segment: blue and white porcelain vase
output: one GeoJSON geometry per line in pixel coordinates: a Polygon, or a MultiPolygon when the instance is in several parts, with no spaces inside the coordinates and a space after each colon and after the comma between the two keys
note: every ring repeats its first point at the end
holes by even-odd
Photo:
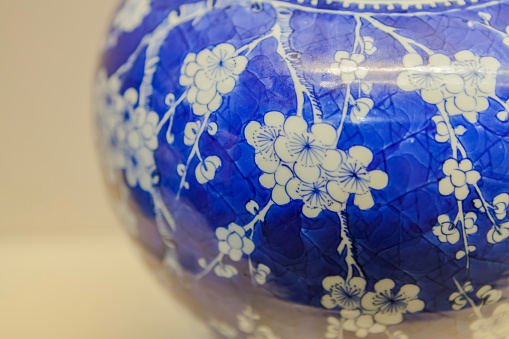
{"type": "Polygon", "coordinates": [[[96,86],[96,107],[100,147],[108,184],[130,231],[166,278],[169,287],[223,338],[374,338],[406,339],[453,338],[509,339],[509,306],[507,289],[509,261],[509,1],[420,0],[126,0],[117,11],[106,39],[96,86]]]}

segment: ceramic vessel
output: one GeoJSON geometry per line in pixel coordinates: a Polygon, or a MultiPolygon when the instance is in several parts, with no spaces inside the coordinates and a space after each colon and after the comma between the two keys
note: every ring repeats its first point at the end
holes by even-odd
{"type": "Polygon", "coordinates": [[[509,303],[504,302],[509,260],[509,218],[509,128],[508,121],[509,4],[503,1],[423,0],[267,1],[229,0],[128,0],[119,7],[106,40],[96,86],[98,134],[105,172],[119,209],[133,235],[166,278],[167,285],[224,338],[471,338],[509,338],[509,303]]]}

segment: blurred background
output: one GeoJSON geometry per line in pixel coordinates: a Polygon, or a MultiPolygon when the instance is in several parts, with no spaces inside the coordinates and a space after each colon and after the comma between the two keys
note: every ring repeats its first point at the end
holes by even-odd
{"type": "Polygon", "coordinates": [[[54,339],[195,338],[208,339],[209,335],[205,328],[171,299],[144,265],[135,247],[112,212],[101,177],[94,143],[91,101],[92,85],[102,39],[112,12],[118,4],[118,0],[26,0],[20,1],[0,0],[0,181],[0,339],[54,339]]]}

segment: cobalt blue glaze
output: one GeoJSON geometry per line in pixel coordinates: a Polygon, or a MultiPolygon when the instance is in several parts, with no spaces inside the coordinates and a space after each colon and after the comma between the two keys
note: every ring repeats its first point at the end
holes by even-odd
{"type": "Polygon", "coordinates": [[[498,1],[469,3],[439,0],[363,0],[318,2],[225,0],[211,1],[128,0],[119,8],[107,37],[96,85],[96,106],[100,145],[107,175],[132,233],[176,281],[173,287],[225,338],[254,338],[329,337],[429,338],[429,321],[443,337],[508,338],[509,304],[501,302],[508,272],[509,202],[509,85],[509,3],[498,1]],[[432,314],[447,314],[466,321],[452,324],[432,314]],[[291,324],[278,312],[282,310],[302,320],[291,324]]]}

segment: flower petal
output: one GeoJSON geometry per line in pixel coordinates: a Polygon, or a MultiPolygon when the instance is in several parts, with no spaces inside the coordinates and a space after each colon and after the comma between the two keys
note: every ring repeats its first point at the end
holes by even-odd
{"type": "Polygon", "coordinates": [[[296,178],[292,178],[287,184],[285,188],[286,188],[286,191],[291,198],[295,200],[299,200],[300,198],[299,192],[298,192],[300,180],[296,178]]]}
{"type": "Polygon", "coordinates": [[[238,75],[244,71],[247,65],[248,61],[248,59],[244,56],[238,56],[231,59],[234,61],[235,65],[233,70],[233,74],[238,75]]]}
{"type": "Polygon", "coordinates": [[[439,73],[446,73],[451,65],[451,63],[450,58],[442,54],[434,54],[429,57],[428,62],[429,60],[429,65],[439,68],[437,71],[439,73]]]}
{"type": "Polygon", "coordinates": [[[439,191],[441,195],[446,196],[447,196],[453,193],[454,191],[454,187],[452,184],[450,176],[445,178],[440,180],[439,183],[439,191]]]}
{"type": "Polygon", "coordinates": [[[481,176],[479,172],[477,171],[472,170],[472,171],[467,172],[466,178],[466,182],[469,184],[474,185],[481,179],[481,176]]]}
{"type": "Polygon", "coordinates": [[[406,68],[414,68],[414,67],[423,65],[423,60],[421,56],[419,54],[415,53],[410,53],[406,55],[405,55],[403,59],[403,64],[405,67],[406,68]]]}
{"type": "Polygon", "coordinates": [[[285,121],[284,116],[281,112],[276,111],[273,111],[266,113],[264,117],[264,122],[266,126],[278,127],[283,126],[284,122],[285,121]]]}
{"type": "Polygon", "coordinates": [[[398,294],[400,296],[403,298],[408,299],[413,299],[417,297],[420,292],[420,288],[416,285],[410,284],[405,284],[407,285],[402,286],[398,294]]]}
{"type": "Polygon", "coordinates": [[[296,162],[294,166],[294,171],[295,173],[302,181],[310,183],[316,182],[319,179],[321,172],[320,168],[317,166],[306,166],[304,165],[300,162],[296,162]]]}
{"type": "Polygon", "coordinates": [[[363,54],[352,54],[351,59],[352,60],[356,62],[358,64],[362,63],[365,59],[365,55],[363,54]]]}
{"type": "Polygon", "coordinates": [[[455,188],[455,197],[459,200],[465,200],[469,193],[469,190],[467,185],[463,185],[465,186],[455,188]]]}
{"type": "Polygon", "coordinates": [[[358,67],[355,72],[356,77],[359,79],[363,79],[367,76],[368,70],[367,68],[363,67],[358,67]]]}
{"type": "Polygon", "coordinates": [[[230,233],[226,228],[222,227],[218,227],[215,232],[218,240],[226,240],[227,237],[230,233]]]}
{"type": "Polygon", "coordinates": [[[367,292],[362,298],[361,303],[362,307],[367,310],[369,311],[373,311],[378,309],[379,307],[377,303],[377,294],[372,292],[367,292]]]}
{"type": "Polygon", "coordinates": [[[376,292],[389,295],[391,291],[395,286],[395,284],[393,280],[389,279],[382,279],[376,283],[374,287],[376,292]]]}
{"type": "Polygon", "coordinates": [[[271,196],[272,200],[278,205],[284,205],[290,202],[291,200],[287,192],[286,191],[285,186],[280,185],[276,185],[272,191],[271,196]]]}
{"type": "Polygon", "coordinates": [[[192,105],[192,110],[194,114],[198,116],[202,116],[208,112],[209,112],[207,105],[204,105],[196,103],[192,105]]]}
{"type": "Polygon", "coordinates": [[[195,86],[200,90],[208,90],[213,86],[214,82],[207,75],[205,71],[206,70],[201,69],[195,74],[194,78],[195,86]]]}
{"type": "Polygon", "coordinates": [[[335,181],[330,181],[327,185],[327,191],[331,197],[335,200],[339,202],[344,203],[349,199],[350,194],[341,189],[341,185],[339,182],[335,181]]]}
{"type": "Polygon", "coordinates": [[[308,126],[307,122],[301,117],[295,116],[289,116],[291,117],[287,118],[284,124],[284,130],[286,134],[293,133],[303,133],[307,132],[308,126]]]}
{"type": "Polygon", "coordinates": [[[350,57],[350,53],[345,51],[339,51],[335,53],[335,57],[334,57],[337,62],[339,62],[343,59],[348,59],[350,57]]]}
{"type": "Polygon", "coordinates": [[[228,230],[230,234],[233,233],[237,233],[241,238],[245,236],[245,230],[240,226],[234,223],[230,223],[228,227],[228,230]]]}
{"type": "Polygon", "coordinates": [[[289,151],[289,138],[285,136],[281,136],[277,138],[275,144],[274,142],[274,147],[277,154],[282,161],[290,163],[294,162],[297,158],[297,156],[289,151]]]}
{"type": "Polygon", "coordinates": [[[236,83],[235,79],[231,76],[221,81],[220,80],[217,84],[217,91],[222,94],[230,93],[233,89],[235,87],[236,83]]]}
{"type": "Polygon", "coordinates": [[[343,162],[345,158],[345,155],[343,151],[333,150],[329,150],[325,153],[325,157],[321,164],[322,168],[326,170],[327,171],[331,171],[331,172],[336,170],[340,167],[343,162]]]}
{"type": "Polygon", "coordinates": [[[371,192],[367,192],[367,193],[360,195],[362,194],[355,194],[354,203],[356,205],[362,210],[366,210],[374,206],[374,200],[373,200],[371,192]]]}
{"type": "Polygon", "coordinates": [[[380,190],[384,188],[388,185],[388,175],[384,172],[380,170],[369,171],[370,181],[370,187],[377,190],[380,190]]]}
{"type": "Polygon", "coordinates": [[[445,86],[447,91],[454,94],[458,94],[464,90],[464,81],[462,77],[457,74],[450,74],[446,76],[444,76],[445,86]]]}
{"type": "Polygon", "coordinates": [[[196,63],[202,67],[207,67],[209,62],[212,60],[217,60],[217,56],[211,51],[208,49],[204,49],[197,54],[196,59],[196,63]]]}
{"type": "Polygon", "coordinates": [[[207,105],[208,110],[211,112],[218,110],[221,105],[222,101],[222,97],[218,94],[216,94],[216,95],[212,101],[207,105]]]}
{"type": "Polygon", "coordinates": [[[336,307],[337,305],[337,304],[329,294],[322,296],[321,301],[322,306],[328,309],[332,309],[336,307]]]}
{"type": "Polygon", "coordinates": [[[210,89],[206,90],[200,90],[197,92],[196,101],[200,104],[205,105],[210,103],[215,97],[217,93],[216,89],[212,87],[210,89]]]}
{"type": "Polygon", "coordinates": [[[286,185],[291,178],[293,178],[293,174],[291,170],[288,167],[284,166],[280,166],[275,173],[275,177],[277,184],[284,186],[286,185]]]}
{"type": "Polygon", "coordinates": [[[323,279],[322,284],[322,286],[325,290],[330,291],[332,290],[332,286],[333,287],[336,285],[345,286],[345,279],[340,276],[330,276],[323,279]]]}
{"type": "Polygon", "coordinates": [[[460,239],[460,235],[459,231],[457,231],[451,234],[446,236],[445,240],[451,244],[456,244],[460,239]]]}
{"type": "Polygon", "coordinates": [[[276,184],[275,178],[274,174],[264,173],[259,177],[259,181],[262,186],[268,189],[269,189],[273,188],[276,184]]]}
{"type": "Polygon", "coordinates": [[[429,90],[425,89],[421,90],[421,95],[424,101],[431,104],[437,104],[443,101],[444,99],[444,95],[441,89],[437,88],[438,89],[431,89],[429,90]]]}
{"type": "Polygon", "coordinates": [[[231,248],[226,241],[221,241],[219,242],[218,243],[218,248],[220,252],[221,253],[226,255],[230,253],[231,248]]]}
{"type": "Polygon", "coordinates": [[[413,313],[420,312],[424,309],[425,305],[425,304],[422,300],[416,299],[414,299],[408,303],[407,310],[409,313],[413,313]]]}
{"type": "Polygon", "coordinates": [[[336,131],[331,125],[324,123],[319,123],[312,125],[311,130],[314,136],[324,144],[329,146],[333,146],[334,142],[336,142],[336,139],[337,135],[336,131]]]}
{"type": "Polygon", "coordinates": [[[302,211],[305,216],[309,218],[315,218],[321,213],[322,209],[317,207],[313,207],[306,205],[304,205],[302,211]]]}
{"type": "Polygon", "coordinates": [[[363,146],[354,146],[350,148],[348,152],[350,156],[356,160],[361,164],[366,167],[370,164],[373,158],[373,153],[367,148],[363,146]]]}
{"type": "Polygon", "coordinates": [[[255,247],[254,242],[251,240],[245,237],[243,239],[243,245],[242,250],[245,254],[249,255],[254,251],[255,247]]]}
{"type": "Polygon", "coordinates": [[[230,259],[234,261],[239,261],[241,259],[243,252],[240,250],[236,249],[232,249],[229,253],[230,259]]]}
{"type": "Polygon", "coordinates": [[[342,82],[346,83],[344,84],[349,84],[355,81],[356,80],[355,73],[351,72],[353,73],[342,72],[341,77],[342,82]]]}
{"type": "Polygon", "coordinates": [[[467,50],[463,50],[455,54],[455,59],[458,61],[477,61],[478,57],[475,56],[471,51],[467,50]]]}
{"type": "Polygon", "coordinates": [[[445,161],[443,165],[443,173],[448,176],[450,176],[453,172],[453,171],[458,169],[459,167],[457,160],[450,158],[445,161]]]}
{"type": "Polygon", "coordinates": [[[417,88],[414,83],[415,82],[411,81],[410,74],[408,71],[404,71],[398,75],[397,80],[396,82],[399,88],[406,92],[415,91],[417,88]]]}
{"type": "Polygon", "coordinates": [[[378,312],[380,313],[375,314],[374,318],[376,322],[384,325],[395,325],[400,323],[403,321],[403,317],[401,313],[390,313],[392,314],[378,312]]]}

